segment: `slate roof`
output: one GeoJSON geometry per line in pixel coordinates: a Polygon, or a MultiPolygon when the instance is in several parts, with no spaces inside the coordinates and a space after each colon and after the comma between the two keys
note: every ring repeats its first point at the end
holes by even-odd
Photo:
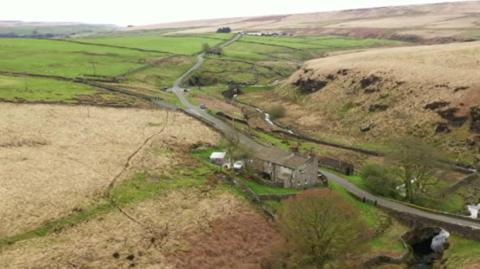
{"type": "Polygon", "coordinates": [[[288,153],[288,156],[286,153],[282,152],[261,152],[255,155],[258,159],[266,161],[286,167],[295,170],[297,169],[309,161],[309,158],[292,153],[288,153]]]}

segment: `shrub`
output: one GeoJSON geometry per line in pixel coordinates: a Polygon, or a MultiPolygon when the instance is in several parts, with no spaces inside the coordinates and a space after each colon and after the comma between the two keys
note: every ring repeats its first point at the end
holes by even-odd
{"type": "Polygon", "coordinates": [[[360,172],[361,176],[364,180],[369,190],[377,194],[388,197],[395,197],[397,194],[396,188],[400,183],[391,175],[391,171],[385,166],[380,165],[376,164],[368,164],[363,166],[360,172]]]}
{"type": "Polygon", "coordinates": [[[272,120],[284,117],[286,113],[286,109],[281,105],[274,105],[270,107],[269,107],[266,112],[270,115],[270,117],[272,120]]]}
{"type": "Polygon", "coordinates": [[[207,43],[203,43],[202,46],[202,51],[207,52],[208,54],[208,52],[211,48],[209,44],[207,43]]]}

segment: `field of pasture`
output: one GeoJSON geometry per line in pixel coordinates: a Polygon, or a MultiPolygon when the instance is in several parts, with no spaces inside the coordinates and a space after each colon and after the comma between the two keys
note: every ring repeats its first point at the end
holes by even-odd
{"type": "Polygon", "coordinates": [[[124,87],[145,93],[147,88],[149,94],[170,87],[175,79],[183,72],[187,70],[193,62],[193,57],[181,55],[195,54],[201,50],[204,43],[214,46],[231,36],[230,35],[214,34],[207,34],[199,36],[163,36],[152,34],[144,35],[130,34],[125,36],[100,36],[86,40],[52,40],[30,39],[0,39],[0,56],[2,60],[0,64],[0,99],[5,101],[18,102],[52,102],[85,103],[131,105],[135,102],[124,96],[119,99],[118,95],[87,85],[59,79],[51,76],[62,77],[68,79],[80,78],[87,79],[98,79],[121,78],[123,82],[113,87],[124,87]],[[43,76],[47,77],[31,77],[30,74],[43,76]],[[86,42],[93,42],[99,44],[90,44],[86,42]],[[18,73],[14,77],[11,73],[18,73]]]}
{"type": "Polygon", "coordinates": [[[0,39],[0,56],[2,60],[0,64],[0,71],[20,72],[69,77],[86,76],[116,76],[143,65],[149,60],[163,57],[167,54],[147,52],[142,52],[133,50],[81,44],[55,40],[23,39],[0,39]]]}
{"type": "Polygon", "coordinates": [[[130,34],[126,35],[90,37],[79,39],[73,39],[79,41],[97,44],[111,45],[155,51],[166,53],[185,55],[192,55],[202,50],[203,44],[207,44],[213,47],[214,46],[230,38],[232,35],[224,34],[187,35],[169,36],[144,33],[146,34],[130,34]]]}
{"type": "Polygon", "coordinates": [[[321,56],[325,53],[340,50],[368,48],[375,47],[400,45],[404,43],[396,41],[377,39],[367,39],[325,36],[301,36],[279,37],[257,36],[245,36],[237,42],[225,49],[225,56],[247,60],[256,61],[281,60],[295,61],[300,62],[309,59],[321,56]]]}

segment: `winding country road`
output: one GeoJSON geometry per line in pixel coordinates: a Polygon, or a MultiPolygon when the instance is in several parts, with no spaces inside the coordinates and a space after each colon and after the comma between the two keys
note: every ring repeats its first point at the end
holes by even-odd
{"type": "MultiPolygon", "coordinates": [[[[379,206],[388,210],[401,214],[409,214],[427,222],[432,222],[451,227],[465,227],[469,228],[476,233],[480,233],[480,221],[471,220],[467,218],[457,217],[423,210],[390,200],[378,197],[354,185],[344,178],[324,170],[320,170],[330,181],[336,183],[358,198],[373,202],[379,206]]],[[[184,79],[198,69],[204,62],[205,53],[202,53],[197,56],[197,62],[190,69],[177,79],[171,89],[180,101],[185,107],[185,112],[210,124],[229,138],[233,138],[238,139],[239,143],[248,148],[254,154],[266,154],[280,158],[291,155],[291,153],[269,146],[263,145],[237,130],[233,127],[225,122],[209,114],[201,108],[190,103],[185,96],[185,90],[181,85],[184,79]]],[[[233,43],[243,36],[238,34],[231,39],[219,46],[223,48],[233,43]]]]}

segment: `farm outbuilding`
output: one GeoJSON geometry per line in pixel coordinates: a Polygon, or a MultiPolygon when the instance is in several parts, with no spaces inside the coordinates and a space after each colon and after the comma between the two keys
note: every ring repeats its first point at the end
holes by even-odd
{"type": "Polygon", "coordinates": [[[226,162],[226,152],[212,152],[209,158],[211,162],[221,166],[226,162]]]}

